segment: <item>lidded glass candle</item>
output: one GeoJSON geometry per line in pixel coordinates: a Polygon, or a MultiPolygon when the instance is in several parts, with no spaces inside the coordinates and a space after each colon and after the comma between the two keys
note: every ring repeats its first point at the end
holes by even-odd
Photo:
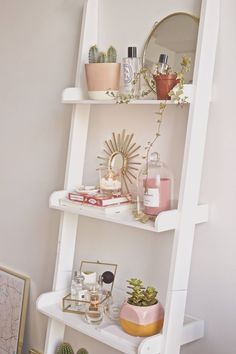
{"type": "Polygon", "coordinates": [[[157,152],[153,152],[150,156],[148,163],[142,166],[141,171],[139,175],[139,189],[138,194],[141,201],[143,205],[143,212],[148,215],[152,216],[156,216],[162,211],[171,209],[171,199],[172,177],[171,173],[168,168],[167,165],[160,160],[160,156],[157,152]]]}

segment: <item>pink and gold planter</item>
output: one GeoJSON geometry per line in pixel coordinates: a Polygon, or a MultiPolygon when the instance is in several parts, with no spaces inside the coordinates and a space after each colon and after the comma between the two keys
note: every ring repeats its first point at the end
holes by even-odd
{"type": "Polygon", "coordinates": [[[164,318],[164,311],[163,307],[159,301],[156,305],[148,306],[138,306],[132,305],[126,302],[121,307],[119,322],[122,328],[125,332],[131,335],[136,336],[141,336],[141,337],[154,335],[160,332],[163,326],[164,318]]]}

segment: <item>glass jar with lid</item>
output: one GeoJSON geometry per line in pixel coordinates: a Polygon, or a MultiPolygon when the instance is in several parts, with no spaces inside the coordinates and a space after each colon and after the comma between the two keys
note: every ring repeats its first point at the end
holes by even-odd
{"type": "Polygon", "coordinates": [[[147,215],[152,216],[156,216],[162,211],[171,209],[171,199],[172,177],[171,173],[165,163],[161,161],[160,156],[157,152],[153,152],[150,156],[149,161],[142,166],[139,176],[139,188],[138,193],[139,199],[142,204],[143,212],[147,215]]]}

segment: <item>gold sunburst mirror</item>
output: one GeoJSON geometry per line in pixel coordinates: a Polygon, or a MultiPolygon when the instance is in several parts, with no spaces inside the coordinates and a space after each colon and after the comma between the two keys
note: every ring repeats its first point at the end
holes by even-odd
{"type": "Polygon", "coordinates": [[[139,169],[138,167],[141,163],[137,160],[139,156],[138,150],[139,150],[141,146],[136,144],[133,140],[134,134],[127,134],[125,130],[121,131],[123,132],[117,134],[113,132],[111,138],[105,141],[105,147],[103,150],[106,156],[98,156],[98,160],[99,159],[103,161],[99,164],[99,169],[108,169],[112,170],[117,173],[117,172],[121,172],[121,180],[122,186],[129,194],[129,184],[132,184],[135,179],[136,181],[136,174],[139,169]]]}

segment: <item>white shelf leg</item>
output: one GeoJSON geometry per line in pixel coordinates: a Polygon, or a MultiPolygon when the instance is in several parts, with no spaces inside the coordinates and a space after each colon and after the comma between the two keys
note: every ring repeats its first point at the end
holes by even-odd
{"type": "Polygon", "coordinates": [[[79,87],[81,94],[81,98],[85,98],[87,96],[86,87],[87,87],[85,77],[84,63],[88,62],[88,54],[89,48],[93,45],[98,44],[98,27],[99,1],[101,0],[86,0],[84,6],[82,24],[81,29],[80,48],[79,46],[78,60],[75,85],[79,87]]]}
{"type": "Polygon", "coordinates": [[[164,324],[163,333],[168,333],[168,338],[171,340],[162,341],[161,352],[170,354],[179,353],[180,347],[180,339],[182,334],[184,318],[187,290],[181,291],[169,291],[167,295],[167,305],[165,311],[168,315],[165,320],[164,324]]]}
{"type": "MultiPolygon", "coordinates": [[[[76,105],[73,110],[72,116],[70,136],[70,141],[68,149],[68,155],[65,182],[65,188],[68,189],[72,188],[77,185],[82,184],[84,162],[85,158],[86,144],[89,120],[90,106],[88,105],[84,106],[76,105]]],[[[74,214],[66,213],[61,214],[60,226],[55,271],[54,275],[53,290],[62,290],[68,288],[70,283],[72,270],[73,266],[74,252],[76,240],[78,221],[78,216],[74,214]]],[[[49,320],[46,339],[45,350],[44,354],[50,354],[54,353],[59,342],[62,342],[64,337],[65,326],[62,324],[54,320],[49,320]]]]}
{"type": "Polygon", "coordinates": [[[185,148],[180,190],[178,210],[180,215],[178,225],[175,234],[173,246],[167,297],[161,354],[179,354],[180,347],[181,331],[183,324],[189,275],[190,271],[192,251],[195,227],[194,212],[198,202],[201,178],[202,167],[207,129],[207,125],[213,78],[216,47],[218,34],[219,20],[220,0],[203,0],[200,21],[197,50],[195,63],[194,78],[194,89],[193,102],[190,106],[189,117],[185,148]]]}
{"type": "Polygon", "coordinates": [[[78,216],[74,214],[66,213],[64,212],[61,216],[60,225],[58,245],[57,252],[57,258],[55,269],[53,286],[53,290],[56,291],[63,290],[69,287],[70,282],[71,278],[71,274],[73,265],[74,253],[77,231],[78,220],[78,216]]]}
{"type": "Polygon", "coordinates": [[[67,163],[64,189],[68,190],[83,183],[82,182],[84,165],[86,148],[87,136],[89,120],[90,112],[90,105],[80,105],[78,104],[73,107],[71,126],[69,142],[67,158],[67,163]]]}
{"type": "Polygon", "coordinates": [[[48,323],[46,339],[45,343],[44,354],[51,354],[56,352],[56,349],[58,345],[62,342],[63,342],[64,337],[65,325],[57,321],[50,319],[49,318],[48,323]]]}

